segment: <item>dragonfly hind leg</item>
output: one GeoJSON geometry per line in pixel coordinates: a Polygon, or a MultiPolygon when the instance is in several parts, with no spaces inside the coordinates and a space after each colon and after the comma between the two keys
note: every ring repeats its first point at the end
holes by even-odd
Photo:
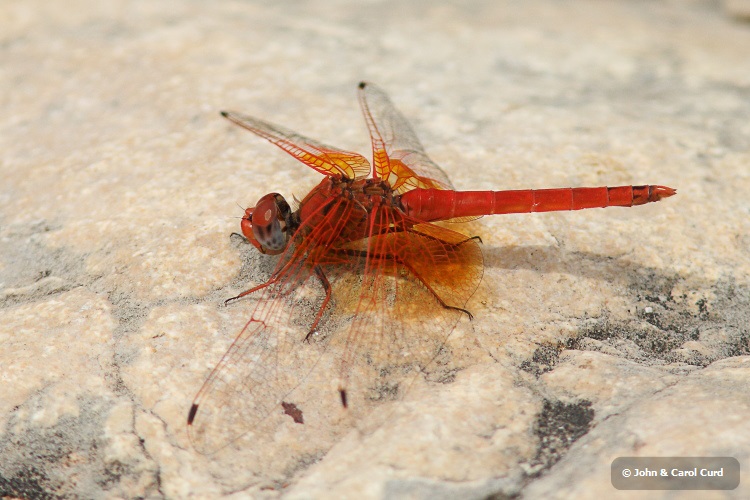
{"type": "MultiPolygon", "coordinates": [[[[435,298],[443,308],[457,311],[465,313],[468,316],[469,320],[473,320],[473,315],[467,309],[455,306],[448,305],[438,294],[420,275],[415,269],[402,259],[396,257],[392,257],[394,261],[402,265],[417,279],[422,283],[425,287],[435,298]]],[[[457,247],[462,245],[471,241],[478,241],[479,243],[483,243],[480,236],[476,235],[467,238],[453,245],[457,247]]],[[[421,237],[425,237],[439,242],[446,243],[442,240],[431,235],[416,231],[413,234],[417,234],[421,237]]]]}
{"type": "MultiPolygon", "coordinates": [[[[441,243],[446,243],[445,241],[429,234],[424,233],[417,231],[405,229],[401,231],[403,231],[418,235],[423,238],[427,238],[431,240],[440,242],[441,243]]],[[[459,246],[470,241],[477,241],[482,244],[483,242],[480,236],[476,235],[476,236],[467,237],[467,238],[457,243],[451,244],[455,246],[459,246]]]]}
{"type": "MultiPolygon", "coordinates": [[[[394,255],[386,254],[384,255],[368,255],[372,259],[389,259],[403,266],[418,280],[422,283],[429,292],[438,302],[443,308],[457,311],[465,313],[471,321],[474,316],[467,310],[460,307],[448,305],[439,295],[419,274],[416,270],[402,259],[394,255]]],[[[367,257],[367,252],[358,250],[347,250],[339,250],[339,252],[349,256],[358,256],[367,257]]],[[[458,246],[469,241],[480,238],[477,236],[468,238],[456,244],[458,246]]],[[[435,239],[437,238],[426,235],[420,233],[420,236],[424,236],[435,239]]]]}
{"type": "Polygon", "coordinates": [[[480,243],[484,243],[483,242],[480,236],[477,235],[469,237],[468,238],[454,245],[459,246],[470,241],[476,240],[477,241],[480,243]]]}
{"type": "MultiPolygon", "coordinates": [[[[415,269],[402,259],[393,259],[398,263],[402,265],[428,290],[443,308],[457,311],[465,313],[468,316],[469,320],[473,320],[473,316],[469,310],[460,307],[448,305],[438,294],[420,275],[415,269]]],[[[468,241],[478,237],[467,238],[468,241]]],[[[458,244],[464,243],[465,241],[458,244]]]]}

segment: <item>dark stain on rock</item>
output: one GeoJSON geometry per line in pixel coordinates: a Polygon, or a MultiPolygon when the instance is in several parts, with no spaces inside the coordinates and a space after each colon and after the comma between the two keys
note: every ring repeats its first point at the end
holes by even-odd
{"type": "Polygon", "coordinates": [[[634,296],[634,306],[631,318],[613,318],[605,311],[600,317],[593,320],[584,320],[577,336],[567,342],[567,347],[573,349],[592,349],[585,339],[592,339],[614,348],[623,353],[623,357],[648,364],[681,363],[703,367],[722,358],[750,354],[750,288],[736,285],[732,278],[714,283],[709,287],[698,284],[692,286],[685,280],[648,273],[631,284],[630,288],[634,296]],[[694,303],[683,293],[674,291],[679,283],[681,290],[705,290],[694,303]]]}
{"type": "Polygon", "coordinates": [[[4,473],[0,472],[0,498],[7,498],[38,499],[57,499],[64,498],[49,491],[50,483],[49,479],[45,473],[34,467],[24,465],[7,478],[4,473]]]}
{"type": "Polygon", "coordinates": [[[552,370],[559,360],[559,354],[569,346],[561,341],[556,344],[544,344],[538,347],[534,352],[531,359],[522,362],[520,366],[521,369],[538,377],[539,376],[552,370]]]}
{"type": "Polygon", "coordinates": [[[539,448],[532,464],[536,469],[532,476],[536,477],[556,463],[566,452],[574,442],[587,433],[595,416],[595,412],[590,401],[584,400],[570,404],[559,401],[545,400],[541,411],[537,418],[534,431],[539,440],[539,448]]]}

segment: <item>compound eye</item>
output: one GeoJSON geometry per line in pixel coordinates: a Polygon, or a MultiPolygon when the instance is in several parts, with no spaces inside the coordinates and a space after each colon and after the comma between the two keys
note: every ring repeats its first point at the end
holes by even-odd
{"type": "Polygon", "coordinates": [[[250,208],[247,208],[243,217],[242,216],[240,227],[241,227],[241,231],[245,238],[258,249],[261,253],[265,253],[262,247],[255,237],[253,230],[252,216],[255,209],[254,207],[250,208]]]}
{"type": "Polygon", "coordinates": [[[260,246],[261,252],[272,254],[277,254],[282,252],[286,246],[286,237],[284,229],[282,225],[283,219],[280,215],[277,203],[277,198],[278,194],[272,193],[261,198],[256,206],[250,212],[246,211],[246,217],[248,217],[248,222],[252,227],[253,238],[260,246]]]}
{"type": "Polygon", "coordinates": [[[272,222],[277,219],[278,211],[275,201],[274,195],[270,194],[261,198],[252,212],[252,223],[254,227],[265,227],[271,225],[272,222]]]}

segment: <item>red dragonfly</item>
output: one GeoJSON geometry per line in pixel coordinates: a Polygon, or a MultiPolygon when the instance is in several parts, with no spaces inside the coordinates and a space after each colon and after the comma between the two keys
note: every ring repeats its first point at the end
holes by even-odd
{"type": "Polygon", "coordinates": [[[393,396],[406,375],[426,371],[440,357],[446,341],[461,316],[473,317],[464,307],[477,288],[484,269],[478,239],[433,223],[439,221],[463,222],[483,215],[571,210],[615,206],[629,207],[657,201],[676,194],[673,188],[655,185],[496,191],[456,191],[446,175],[427,155],[409,124],[383,91],[371,83],[359,83],[359,101],[372,141],[373,165],[362,155],[328,146],[276,125],[234,112],[221,112],[224,117],[268,140],[326,177],[293,209],[279,193],[265,194],[253,208],[247,208],[241,222],[242,235],[263,254],[281,254],[270,280],[229,300],[260,292],[252,316],[196,396],[188,415],[188,430],[195,448],[207,454],[218,450],[254,430],[272,413],[285,413],[296,422],[303,423],[303,393],[323,355],[331,355],[337,378],[330,390],[344,408],[393,396]],[[305,294],[298,291],[306,287],[318,292],[305,294]],[[352,390],[353,384],[361,384],[361,391],[352,390]]]}

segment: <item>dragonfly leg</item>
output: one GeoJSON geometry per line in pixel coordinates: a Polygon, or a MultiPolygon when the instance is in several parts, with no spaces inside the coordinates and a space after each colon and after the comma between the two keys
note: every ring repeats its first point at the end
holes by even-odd
{"type": "Polygon", "coordinates": [[[456,244],[456,246],[458,246],[470,241],[475,240],[479,242],[479,243],[483,243],[483,242],[480,236],[473,236],[456,244]]]}
{"type": "Polygon", "coordinates": [[[230,302],[237,300],[248,295],[275,283],[280,279],[278,278],[286,273],[291,269],[292,269],[293,261],[291,260],[280,269],[276,269],[268,281],[262,284],[245,291],[234,297],[225,300],[224,304],[226,305],[230,302]]]}
{"type": "Polygon", "coordinates": [[[318,276],[325,291],[326,296],[319,310],[309,331],[304,340],[309,342],[316,329],[319,322],[331,298],[331,285],[320,266],[315,266],[314,269],[316,275],[318,276]]]}
{"type": "MultiPolygon", "coordinates": [[[[459,311],[466,314],[471,321],[474,317],[469,311],[463,308],[448,305],[443,300],[419,274],[416,270],[405,261],[397,257],[390,257],[394,260],[405,267],[419,280],[444,308],[459,311]]],[[[407,231],[413,232],[414,234],[444,243],[447,243],[433,236],[416,231],[405,229],[407,231]]],[[[477,236],[468,237],[468,238],[453,245],[457,247],[467,242],[476,240],[482,243],[481,237],[477,236]]]]}
{"type": "MultiPolygon", "coordinates": [[[[430,239],[442,243],[446,243],[446,242],[437,237],[407,228],[392,231],[393,233],[398,232],[409,232],[413,234],[419,235],[421,237],[430,239]]],[[[483,244],[483,242],[480,236],[472,236],[466,238],[466,239],[454,244],[455,246],[459,246],[470,241],[476,240],[483,244]]]]}
{"type": "MultiPolygon", "coordinates": [[[[405,261],[396,256],[387,254],[380,255],[376,254],[369,254],[369,256],[366,251],[344,249],[332,251],[332,253],[342,253],[346,255],[353,256],[369,257],[370,259],[389,259],[404,266],[416,279],[418,279],[440,304],[443,308],[459,311],[465,313],[471,321],[474,317],[468,310],[459,307],[448,305],[419,274],[416,270],[405,261]]],[[[476,235],[454,245],[457,246],[475,239],[480,238],[476,235]]],[[[420,236],[424,236],[435,239],[436,238],[418,233],[420,236]]]]}
{"type": "MultiPolygon", "coordinates": [[[[464,313],[468,316],[469,320],[473,320],[473,315],[466,309],[446,304],[443,300],[432,288],[419,274],[416,270],[405,261],[401,259],[395,258],[394,260],[405,267],[412,275],[418,279],[435,298],[440,304],[443,308],[453,310],[459,311],[464,313]]],[[[473,238],[469,238],[467,241],[473,238]]],[[[457,245],[459,245],[464,242],[462,242],[457,245]]]]}
{"type": "MultiPolygon", "coordinates": [[[[419,274],[416,270],[405,261],[395,256],[387,256],[407,268],[412,275],[418,279],[444,308],[459,311],[465,313],[471,321],[474,317],[469,311],[463,308],[448,305],[443,300],[419,274]]],[[[445,244],[446,242],[433,236],[409,229],[404,229],[404,231],[411,232],[420,236],[437,241],[445,244]]],[[[467,242],[476,240],[482,243],[481,236],[473,236],[467,238],[464,240],[454,244],[457,247],[467,242]]]]}
{"type": "Polygon", "coordinates": [[[266,287],[276,282],[277,278],[273,277],[266,282],[243,292],[238,295],[225,300],[224,305],[228,305],[231,302],[239,299],[257,291],[266,287]]]}
{"type": "MultiPolygon", "coordinates": [[[[269,281],[253,288],[245,291],[238,295],[225,300],[224,305],[228,305],[231,301],[237,300],[243,297],[268,286],[276,281],[273,276],[269,281]]],[[[241,238],[243,242],[248,244],[251,242],[242,234],[235,232],[230,233],[230,238],[237,236],[241,238]]]]}

